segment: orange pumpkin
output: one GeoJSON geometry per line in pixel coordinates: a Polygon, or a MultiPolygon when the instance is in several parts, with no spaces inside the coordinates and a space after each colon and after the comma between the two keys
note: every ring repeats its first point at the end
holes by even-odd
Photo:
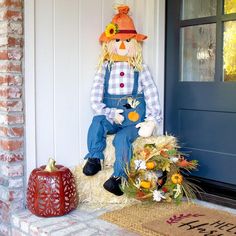
{"type": "Polygon", "coordinates": [[[135,111],[130,112],[128,114],[128,118],[129,120],[134,122],[138,121],[139,117],[139,114],[135,111]]]}
{"type": "Polygon", "coordinates": [[[147,170],[151,170],[155,168],[156,166],[156,162],[152,161],[148,162],[147,161],[146,166],[147,170]]]}
{"type": "Polygon", "coordinates": [[[146,189],[150,189],[151,185],[151,182],[147,181],[141,181],[140,186],[141,187],[146,189]]]}
{"type": "Polygon", "coordinates": [[[183,180],[183,176],[181,174],[175,173],[177,174],[173,174],[171,177],[172,182],[175,184],[182,184],[183,180]]]}

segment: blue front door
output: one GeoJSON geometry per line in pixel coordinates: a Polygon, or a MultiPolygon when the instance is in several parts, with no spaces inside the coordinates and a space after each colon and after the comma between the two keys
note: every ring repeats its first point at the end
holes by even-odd
{"type": "MultiPolygon", "coordinates": [[[[174,0],[167,0],[167,18],[166,65],[165,130],[169,133],[177,136],[185,150],[190,153],[191,158],[199,160],[199,171],[192,174],[193,175],[220,183],[224,183],[236,189],[236,47],[235,43],[236,39],[236,7],[231,9],[227,2],[222,0],[174,0]]],[[[235,6],[236,1],[232,1],[235,6]]]]}

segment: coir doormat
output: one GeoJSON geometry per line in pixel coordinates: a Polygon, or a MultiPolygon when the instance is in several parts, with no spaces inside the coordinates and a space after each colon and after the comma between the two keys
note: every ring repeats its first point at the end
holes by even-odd
{"type": "Polygon", "coordinates": [[[111,212],[105,213],[101,218],[144,236],[216,236],[236,236],[236,216],[223,211],[203,207],[193,204],[181,204],[179,207],[172,204],[149,204],[147,205],[135,205],[111,212]]]}

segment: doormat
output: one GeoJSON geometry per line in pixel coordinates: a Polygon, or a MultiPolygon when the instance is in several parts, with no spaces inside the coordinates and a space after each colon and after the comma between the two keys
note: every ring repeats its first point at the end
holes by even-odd
{"type": "Polygon", "coordinates": [[[100,218],[115,224],[144,236],[201,236],[229,236],[236,235],[236,216],[226,212],[218,210],[202,207],[195,204],[190,204],[184,203],[178,206],[172,204],[164,203],[162,204],[154,204],[136,205],[103,214],[100,218]]]}

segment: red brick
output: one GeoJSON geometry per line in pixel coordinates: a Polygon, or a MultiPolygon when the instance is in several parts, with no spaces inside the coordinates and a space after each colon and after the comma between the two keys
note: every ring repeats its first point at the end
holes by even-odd
{"type": "Polygon", "coordinates": [[[9,21],[8,28],[8,32],[9,34],[13,34],[22,35],[23,33],[23,25],[21,21],[9,21]]]}
{"type": "Polygon", "coordinates": [[[0,111],[22,111],[23,109],[23,104],[21,100],[17,100],[19,101],[0,101],[0,111]]]}
{"type": "MultiPolygon", "coordinates": [[[[23,47],[23,38],[20,36],[21,37],[17,36],[18,37],[14,36],[10,36],[7,34],[2,34],[4,35],[0,35],[0,46],[7,46],[12,48],[13,47],[23,47]]],[[[7,29],[8,28],[4,29],[7,30],[7,29]]]]}
{"type": "MultiPolygon", "coordinates": [[[[8,186],[8,180],[6,179],[7,178],[0,175],[0,185],[7,186],[8,186]]],[[[0,202],[0,210],[2,206],[2,205],[0,202]]]]}
{"type": "Polygon", "coordinates": [[[0,97],[5,98],[20,98],[22,96],[22,92],[21,88],[17,87],[0,87],[0,97]]]}
{"type": "Polygon", "coordinates": [[[2,208],[1,213],[1,219],[0,223],[2,221],[3,223],[7,223],[10,219],[11,212],[10,209],[9,205],[4,202],[2,204],[1,210],[2,208]]]}
{"type": "Polygon", "coordinates": [[[19,177],[23,176],[23,164],[21,163],[15,164],[14,162],[14,165],[7,164],[7,165],[4,164],[0,165],[1,174],[4,176],[9,177],[19,177]]]}
{"type": "Polygon", "coordinates": [[[0,201],[0,235],[11,235],[10,217],[14,209],[18,209],[23,207],[24,193],[22,186],[23,186],[23,179],[24,171],[23,164],[24,157],[23,153],[24,139],[23,116],[22,109],[23,111],[22,90],[22,73],[23,41],[23,0],[0,0],[0,137],[0,198],[3,201],[0,201]],[[13,203],[17,203],[15,208],[13,203]]]}
{"type": "Polygon", "coordinates": [[[1,50],[0,53],[0,60],[8,60],[8,54],[7,50],[1,50]]]}
{"type": "Polygon", "coordinates": [[[12,20],[16,21],[18,20],[22,20],[22,12],[18,11],[8,10],[10,9],[6,9],[0,12],[0,20],[9,20],[7,21],[12,20]]]}
{"type": "Polygon", "coordinates": [[[3,184],[2,185],[9,188],[16,188],[23,187],[23,182],[24,182],[22,177],[18,178],[12,177],[6,177],[0,176],[0,183],[2,182],[3,184]]]}
{"type": "Polygon", "coordinates": [[[20,7],[18,8],[22,7],[22,0],[3,0],[1,1],[0,2],[0,7],[20,7]]]}
{"type": "Polygon", "coordinates": [[[14,211],[22,209],[23,205],[23,201],[22,200],[14,201],[9,202],[11,201],[4,201],[0,200],[0,209],[1,207],[1,206],[7,210],[8,209],[14,212],[14,211]]]}
{"type": "Polygon", "coordinates": [[[15,115],[8,115],[8,124],[14,124],[12,125],[17,124],[22,124],[23,122],[23,115],[22,114],[19,114],[15,115]]]}
{"type": "Polygon", "coordinates": [[[0,34],[3,35],[1,34],[6,34],[11,30],[9,26],[9,22],[7,21],[0,21],[0,34]]]}
{"type": "Polygon", "coordinates": [[[2,61],[0,64],[0,72],[21,72],[22,68],[21,66],[21,62],[14,62],[6,61],[2,61]]]}
{"type": "Polygon", "coordinates": [[[5,151],[16,151],[22,148],[23,146],[23,141],[21,140],[9,140],[5,139],[7,140],[0,140],[0,148],[5,151]]]}
{"type": "Polygon", "coordinates": [[[0,125],[0,136],[11,137],[22,137],[24,133],[24,131],[23,127],[1,127],[0,125]]]}
{"type": "Polygon", "coordinates": [[[7,46],[8,44],[8,35],[6,34],[4,35],[0,35],[0,46],[7,46]]]}
{"type": "Polygon", "coordinates": [[[5,162],[10,162],[8,163],[15,162],[23,161],[24,157],[23,153],[13,153],[5,152],[1,152],[0,155],[0,161],[5,162]]]}
{"type": "Polygon", "coordinates": [[[0,124],[9,125],[23,124],[24,119],[23,118],[23,114],[1,114],[0,112],[0,124]]]}
{"type": "Polygon", "coordinates": [[[22,51],[19,49],[9,49],[7,50],[0,50],[0,60],[20,60],[22,57],[22,51]]]}
{"type": "MultiPolygon", "coordinates": [[[[16,36],[22,36],[23,32],[23,25],[22,21],[0,21],[0,32],[1,36],[3,34],[9,34],[7,35],[14,34],[16,36]]],[[[6,43],[6,37],[3,37],[3,38],[6,43]]]]}
{"type": "Polygon", "coordinates": [[[23,199],[24,195],[24,193],[23,189],[21,190],[17,190],[19,189],[15,190],[10,190],[9,193],[9,201],[18,200],[19,200],[23,199]]]}
{"type": "Polygon", "coordinates": [[[6,42],[8,42],[8,46],[11,47],[23,47],[23,43],[24,45],[23,40],[24,39],[20,38],[16,37],[18,38],[15,37],[8,37],[8,41],[6,42]]]}
{"type": "Polygon", "coordinates": [[[0,198],[6,202],[11,202],[15,201],[15,202],[23,200],[24,194],[24,193],[23,189],[13,189],[9,190],[9,189],[4,187],[0,185],[0,198]]]}
{"type": "Polygon", "coordinates": [[[10,85],[18,85],[18,86],[22,85],[22,76],[20,75],[0,75],[0,86],[3,85],[9,86],[10,85]]]}

